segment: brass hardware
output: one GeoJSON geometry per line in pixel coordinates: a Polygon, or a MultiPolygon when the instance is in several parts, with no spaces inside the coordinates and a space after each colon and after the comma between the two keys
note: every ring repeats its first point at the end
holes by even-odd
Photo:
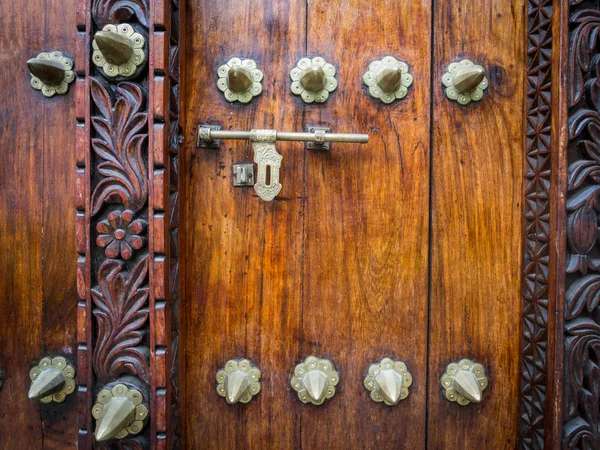
{"type": "Polygon", "coordinates": [[[336,73],[335,67],[320,57],[310,58],[302,58],[290,72],[290,76],[292,81],[291,88],[292,93],[296,95],[300,95],[305,103],[310,103],[314,102],[321,103],[325,102],[329,98],[329,93],[334,91],[337,87],[338,83],[335,77],[336,73]]]}
{"type": "Polygon", "coordinates": [[[261,385],[259,381],[261,376],[261,371],[247,359],[232,359],[227,362],[222,370],[218,371],[216,376],[217,384],[217,391],[220,396],[224,397],[229,404],[244,403],[250,402],[252,398],[260,392],[261,385]]]}
{"type": "Polygon", "coordinates": [[[386,405],[391,406],[406,398],[409,394],[408,388],[412,383],[412,376],[408,371],[405,363],[401,361],[395,361],[389,358],[384,358],[378,363],[369,365],[368,374],[364,381],[364,385],[367,390],[371,392],[371,399],[376,402],[385,402],[386,405]]]}
{"type": "Polygon", "coordinates": [[[276,150],[275,141],[303,141],[316,144],[312,148],[319,149],[325,149],[324,143],[335,142],[343,142],[366,143],[369,137],[365,134],[342,134],[326,133],[324,128],[312,127],[313,132],[279,132],[272,130],[233,131],[217,129],[217,126],[198,124],[198,131],[197,146],[204,148],[218,148],[217,139],[250,140],[253,146],[257,168],[256,182],[254,188],[260,198],[266,201],[272,201],[280,191],[282,186],[279,182],[279,172],[281,165],[282,157],[276,150]]]}
{"type": "Polygon", "coordinates": [[[325,142],[324,139],[326,134],[331,132],[331,128],[327,127],[310,126],[305,130],[309,133],[315,133],[315,140],[305,142],[305,148],[307,149],[314,150],[329,151],[331,146],[331,142],[325,142]]]}
{"type": "Polygon", "coordinates": [[[68,85],[74,81],[75,77],[73,69],[73,61],[58,51],[52,52],[41,52],[38,56],[27,61],[28,69],[32,78],[30,83],[32,88],[36,90],[40,90],[44,96],[51,97],[57,94],[63,95],[67,93],[68,89],[68,85]]]}
{"type": "Polygon", "coordinates": [[[248,103],[255,97],[262,93],[262,84],[263,74],[256,62],[250,59],[243,59],[235,57],[230,59],[227,63],[219,67],[217,72],[218,76],[217,86],[220,91],[222,91],[226,99],[230,102],[238,101],[242,103],[248,103]]]}
{"type": "Polygon", "coordinates": [[[233,164],[233,186],[237,187],[241,187],[252,186],[254,183],[254,165],[251,163],[244,163],[240,164],[233,164]]]}
{"type": "Polygon", "coordinates": [[[128,24],[120,24],[118,25],[108,24],[100,31],[95,34],[92,44],[93,48],[93,52],[92,59],[95,65],[101,69],[107,77],[115,77],[120,76],[126,78],[134,77],[146,62],[145,47],[145,37],[140,33],[136,32],[132,26],[128,24]]]}
{"type": "Polygon", "coordinates": [[[98,393],[97,402],[92,409],[92,414],[96,421],[96,426],[95,437],[97,441],[105,441],[114,438],[121,439],[131,435],[139,434],[142,430],[145,424],[149,411],[147,406],[143,404],[144,400],[142,393],[135,388],[120,383],[115,385],[110,389],[106,388],[98,393]]]}
{"type": "Polygon", "coordinates": [[[488,88],[488,81],[485,75],[485,71],[483,67],[465,59],[459,63],[454,63],[450,64],[446,72],[442,78],[442,82],[446,89],[446,95],[449,99],[457,101],[460,105],[465,105],[473,101],[479,101],[483,96],[483,92],[488,88]]]}
{"type": "Polygon", "coordinates": [[[386,104],[392,103],[394,100],[406,97],[409,88],[413,82],[413,78],[409,71],[409,66],[405,62],[399,61],[395,58],[391,56],[387,56],[382,59],[374,61],[370,63],[367,71],[363,76],[363,81],[368,88],[369,95],[374,98],[379,99],[386,104]]]}
{"type": "Polygon", "coordinates": [[[467,405],[471,402],[478,403],[482,400],[482,392],[488,387],[488,381],[483,366],[468,359],[463,359],[456,363],[451,363],[447,366],[446,371],[441,380],[441,384],[445,391],[445,397],[452,402],[456,402],[462,406],[467,405]]]}
{"type": "Polygon", "coordinates": [[[76,385],[74,380],[75,374],[75,369],[67,363],[66,359],[62,357],[48,358],[46,357],[41,360],[37,366],[30,370],[30,375],[31,383],[28,396],[31,399],[39,400],[44,403],[56,402],[61,404],[65,400],[67,395],[75,391],[76,385]]]}
{"type": "Polygon", "coordinates": [[[335,387],[339,382],[339,375],[334,366],[329,360],[318,358],[314,356],[309,356],[301,363],[296,366],[291,382],[292,387],[298,394],[299,399],[304,403],[311,403],[315,405],[320,405],[327,399],[332,398],[335,394],[335,387]]]}

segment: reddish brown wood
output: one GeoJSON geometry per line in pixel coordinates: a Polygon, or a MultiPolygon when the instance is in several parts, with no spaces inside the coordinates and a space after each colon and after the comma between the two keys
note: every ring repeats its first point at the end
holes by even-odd
{"type": "Polygon", "coordinates": [[[514,448],[517,444],[520,391],[521,303],[524,143],[523,132],[525,50],[525,2],[464,1],[440,2],[434,10],[434,71],[432,87],[434,96],[432,219],[428,421],[428,447],[433,448],[514,448]],[[439,382],[447,364],[466,357],[483,364],[490,382],[481,403],[461,407],[444,399],[439,382]],[[467,58],[485,66],[490,86],[482,101],[462,107],[446,98],[441,86],[441,77],[447,64],[467,58]]]}

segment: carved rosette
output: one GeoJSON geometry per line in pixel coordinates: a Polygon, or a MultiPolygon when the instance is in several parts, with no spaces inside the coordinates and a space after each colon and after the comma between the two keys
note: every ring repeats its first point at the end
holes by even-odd
{"type": "Polygon", "coordinates": [[[86,62],[78,69],[77,94],[77,174],[78,294],[79,384],[88,388],[79,392],[80,448],[155,448],[159,443],[178,446],[178,321],[179,276],[178,263],[178,153],[180,142],[179,113],[179,2],[174,0],[93,0],[78,0],[78,60],[86,62]],[[148,424],[120,441],[105,443],[94,442],[94,426],[91,408],[94,393],[124,380],[135,389],[148,393],[150,409],[148,424]],[[91,43],[95,33],[110,25],[139,31],[149,39],[148,64],[126,82],[108,76],[93,63],[91,43]]]}

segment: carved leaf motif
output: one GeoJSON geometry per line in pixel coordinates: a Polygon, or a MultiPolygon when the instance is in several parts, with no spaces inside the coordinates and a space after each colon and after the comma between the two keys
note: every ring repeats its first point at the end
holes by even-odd
{"type": "Polygon", "coordinates": [[[100,267],[98,275],[98,287],[92,290],[92,297],[96,308],[93,312],[98,324],[97,337],[93,354],[94,362],[93,366],[100,381],[107,383],[120,375],[127,374],[136,375],[145,382],[149,384],[148,349],[140,344],[143,338],[142,328],[148,319],[147,303],[149,291],[148,287],[142,286],[148,276],[148,256],[146,256],[127,274],[124,263],[116,260],[108,260],[100,267]]]}
{"type": "Polygon", "coordinates": [[[118,98],[114,104],[108,91],[98,80],[91,78],[91,90],[94,103],[100,114],[92,117],[92,123],[97,135],[92,141],[94,152],[104,161],[97,165],[98,172],[104,176],[93,191],[91,202],[91,215],[98,213],[104,202],[121,203],[128,209],[137,212],[145,205],[148,194],[147,170],[142,155],[147,138],[147,113],[140,112],[143,102],[143,94],[140,86],[130,82],[122,82],[117,86],[118,98]]]}
{"type": "Polygon", "coordinates": [[[566,291],[566,301],[565,318],[568,320],[574,319],[582,313],[585,308],[589,312],[591,312],[597,307],[600,300],[600,275],[590,275],[581,278],[574,282],[566,291]]]}
{"type": "MultiPolygon", "coordinates": [[[[571,19],[571,23],[578,26],[572,33],[572,42],[569,55],[569,74],[570,78],[569,89],[569,105],[572,106],[576,104],[581,100],[584,90],[584,75],[590,70],[600,28],[600,12],[595,10],[587,9],[572,15],[571,19]]],[[[571,4],[577,4],[578,0],[574,3],[572,0],[571,4]]]]}
{"type": "Polygon", "coordinates": [[[93,441],[94,445],[94,449],[101,450],[111,450],[115,449],[122,450],[144,450],[144,446],[138,441],[129,439],[116,441],[114,444],[109,444],[105,442],[99,442],[94,439],[93,441]]]}
{"type": "Polygon", "coordinates": [[[149,23],[148,19],[149,15],[148,0],[95,0],[92,9],[92,15],[97,26],[101,28],[110,23],[120,23],[128,21],[135,15],[140,24],[147,28],[149,23]]]}

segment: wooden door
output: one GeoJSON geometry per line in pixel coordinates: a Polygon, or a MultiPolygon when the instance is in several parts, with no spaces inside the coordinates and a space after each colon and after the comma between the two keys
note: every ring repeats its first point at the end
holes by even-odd
{"type": "Polygon", "coordinates": [[[328,0],[316,3],[291,0],[273,3],[228,1],[189,2],[186,84],[186,135],[184,179],[188,180],[183,208],[186,226],[182,239],[185,301],[182,305],[184,351],[182,412],[186,448],[433,448],[471,446],[483,442],[495,448],[512,448],[517,435],[519,326],[523,121],[510,111],[523,109],[523,42],[510,43],[511,37],[523,31],[523,5],[451,2],[434,8],[431,2],[347,2],[328,0]],[[282,190],[273,202],[263,202],[252,189],[232,187],[232,164],[254,159],[248,142],[226,141],[220,150],[197,149],[195,145],[198,123],[222,125],[227,131],[264,128],[297,132],[314,125],[330,127],[334,132],[369,133],[369,145],[335,144],[330,152],[307,151],[301,143],[280,142],[282,190]],[[482,404],[463,408],[444,399],[439,381],[448,363],[467,357],[482,363],[495,382],[482,404]],[[408,63],[414,82],[406,98],[389,106],[369,97],[360,79],[371,61],[390,54],[408,63]],[[319,407],[302,404],[290,384],[295,366],[310,355],[327,358],[338,368],[341,380],[332,399],[319,407]],[[338,88],[324,104],[306,104],[290,92],[289,70],[304,56],[321,56],[337,67],[338,88]],[[249,104],[227,103],[214,85],[215,70],[233,56],[255,59],[264,73],[263,93],[249,104]],[[369,365],[384,357],[405,361],[413,377],[409,398],[392,408],[372,401],[362,383],[369,365]],[[469,56],[487,68],[492,86],[482,103],[462,107],[446,98],[440,80],[448,64],[469,56]],[[248,358],[262,370],[262,391],[247,405],[228,405],[215,391],[215,374],[232,358],[248,358]],[[468,431],[476,420],[477,433],[468,431]]]}

